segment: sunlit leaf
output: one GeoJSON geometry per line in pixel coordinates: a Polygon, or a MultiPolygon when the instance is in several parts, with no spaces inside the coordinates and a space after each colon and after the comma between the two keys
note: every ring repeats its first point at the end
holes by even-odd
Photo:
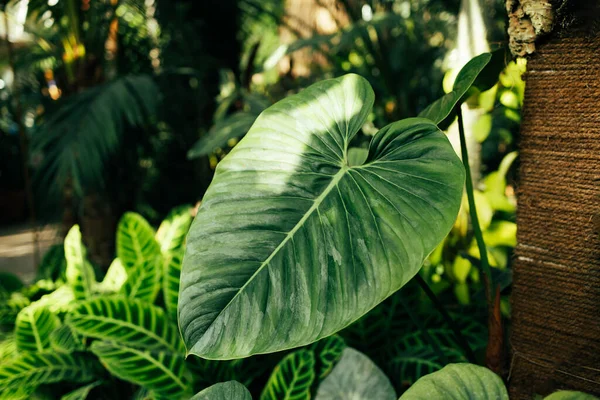
{"type": "Polygon", "coordinates": [[[125,268],[129,272],[139,263],[153,259],[160,254],[160,248],[158,243],[155,239],[155,234],[154,230],[142,216],[135,213],[129,212],[124,214],[119,223],[117,231],[117,255],[125,268]]]}
{"type": "Polygon", "coordinates": [[[128,277],[127,271],[118,257],[113,260],[113,261],[109,267],[103,280],[96,288],[99,291],[105,293],[114,293],[118,292],[126,281],[128,277]]]}
{"type": "Polygon", "coordinates": [[[443,399],[450,398],[458,400],[468,400],[472,399],[485,400],[508,400],[508,395],[505,387],[500,377],[486,368],[471,364],[461,363],[463,364],[450,364],[438,371],[425,376],[420,379],[405,392],[400,398],[402,400],[420,400],[443,399]]]}
{"type": "Polygon", "coordinates": [[[163,253],[173,252],[182,250],[184,245],[186,236],[192,221],[191,207],[187,206],[181,206],[172,210],[163,221],[159,227],[156,234],[156,239],[158,242],[163,253]]]}
{"type": "Polygon", "coordinates": [[[129,269],[127,281],[121,287],[120,293],[127,297],[143,300],[148,303],[153,303],[161,287],[162,260],[162,256],[157,256],[151,259],[143,260],[129,269]]]}
{"type": "Polygon", "coordinates": [[[42,352],[50,347],[50,333],[60,326],[60,319],[53,313],[46,308],[35,305],[30,305],[19,312],[16,320],[15,329],[15,339],[17,347],[19,351],[42,352]]]}
{"type": "Polygon", "coordinates": [[[66,318],[66,323],[81,335],[115,342],[132,347],[148,349],[164,349],[174,352],[181,352],[183,348],[177,328],[173,322],[169,321],[162,309],[142,301],[118,296],[104,297],[80,303],[66,318]]]}
{"type": "Polygon", "coordinates": [[[383,372],[365,355],[351,348],[346,348],[343,353],[341,358],[328,377],[320,384],[316,395],[315,400],[371,400],[375,399],[382,400],[396,400],[396,394],[390,382],[383,372]]]}
{"type": "Polygon", "coordinates": [[[448,140],[436,125],[425,119],[408,119],[386,126],[373,137],[366,162],[362,166],[349,167],[347,163],[348,144],[367,118],[373,102],[373,92],[365,80],[355,75],[347,75],[341,78],[323,81],[281,101],[263,112],[244,139],[220,163],[189,234],[182,272],[179,306],[179,324],[189,352],[209,359],[228,359],[281,350],[308,344],[331,335],[350,324],[400,288],[416,274],[426,257],[448,233],[458,212],[464,181],[464,170],[448,140]]]}
{"type": "Polygon", "coordinates": [[[218,383],[209,387],[209,388],[203,390],[189,400],[253,400],[247,389],[240,383],[235,381],[227,381],[229,382],[218,383]]]}
{"type": "Polygon", "coordinates": [[[76,299],[89,299],[93,294],[93,289],[96,283],[95,276],[92,266],[87,260],[86,255],[87,252],[82,242],[81,233],[78,225],[74,225],[69,231],[65,239],[64,244],[65,257],[67,262],[66,273],[67,281],[72,288],[76,299]]]}

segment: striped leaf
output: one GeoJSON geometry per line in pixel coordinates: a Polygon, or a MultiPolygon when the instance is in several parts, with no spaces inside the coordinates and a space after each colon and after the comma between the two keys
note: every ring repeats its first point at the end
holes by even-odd
{"type": "Polygon", "coordinates": [[[86,400],[91,391],[102,383],[101,381],[96,381],[84,386],[77,389],[61,397],[61,400],[86,400]]]}
{"type": "Polygon", "coordinates": [[[154,230],[142,216],[136,213],[128,212],[121,219],[118,226],[116,244],[118,257],[128,271],[132,269],[137,264],[147,260],[150,260],[160,254],[160,248],[158,243],[155,239],[155,234],[154,230]]]}
{"type": "Polygon", "coordinates": [[[82,338],[77,335],[69,325],[61,325],[50,334],[50,344],[52,348],[56,351],[66,353],[71,353],[75,351],[81,351],[85,349],[85,345],[82,340],[82,338]]]}
{"type": "Polygon", "coordinates": [[[91,265],[86,258],[86,250],[82,242],[80,229],[78,225],[74,225],[70,230],[65,239],[64,244],[65,257],[67,262],[66,271],[66,275],[67,281],[73,289],[74,294],[76,299],[87,299],[91,297],[93,293],[93,289],[96,283],[94,271],[91,265]]]}
{"type": "Polygon", "coordinates": [[[315,355],[316,367],[317,374],[316,377],[320,380],[324,379],[331,371],[340,358],[346,346],[345,342],[339,335],[334,335],[329,337],[325,338],[314,344],[311,347],[315,355]]]}
{"type": "Polygon", "coordinates": [[[81,383],[91,381],[95,375],[93,364],[89,359],[81,355],[75,354],[49,353],[51,352],[39,353],[23,353],[18,357],[0,365],[0,387],[3,390],[16,390],[22,387],[32,388],[32,392],[38,385],[66,381],[81,383]]]}
{"type": "Polygon", "coordinates": [[[155,400],[155,398],[150,390],[147,389],[142,387],[137,390],[133,396],[131,400],[155,400]]]}
{"type": "Polygon", "coordinates": [[[310,398],[310,389],[315,377],[315,360],[313,352],[309,350],[300,350],[286,356],[275,368],[262,392],[260,400],[277,400],[281,399],[298,400],[306,400],[310,398]]]}
{"type": "Polygon", "coordinates": [[[96,286],[96,290],[102,293],[115,293],[119,291],[127,279],[128,275],[120,259],[117,256],[113,261],[108,269],[106,274],[102,282],[96,286]]]}
{"type": "Polygon", "coordinates": [[[191,207],[187,206],[182,206],[174,209],[168,214],[166,218],[161,224],[156,234],[156,239],[158,242],[163,253],[173,252],[183,250],[186,236],[192,221],[191,207]]]}
{"type": "Polygon", "coordinates": [[[163,277],[162,281],[163,291],[163,296],[167,312],[169,316],[173,321],[177,321],[177,307],[179,292],[179,285],[183,255],[180,251],[175,253],[166,253],[163,259],[163,277]]]}
{"type": "MultiPolygon", "coordinates": [[[[217,383],[203,390],[189,400],[252,400],[252,396],[245,386],[238,382],[234,381],[229,381],[227,382],[217,383]]],[[[280,399],[290,399],[286,397],[280,399]]]]}
{"type": "Polygon", "coordinates": [[[122,346],[115,343],[101,341],[97,341],[91,344],[91,351],[100,358],[101,363],[114,375],[122,379],[142,386],[152,391],[157,395],[175,399],[183,398],[190,389],[186,377],[186,370],[183,356],[169,352],[149,351],[122,346]]]}
{"type": "Polygon", "coordinates": [[[162,256],[156,256],[151,259],[142,261],[136,265],[129,269],[128,277],[121,288],[120,293],[126,297],[139,299],[152,304],[161,288],[161,284],[162,256]]]}
{"type": "Polygon", "coordinates": [[[0,365],[5,362],[17,356],[17,348],[16,343],[13,332],[4,337],[0,341],[0,365]]]}
{"type": "Polygon", "coordinates": [[[28,306],[30,302],[28,298],[17,292],[18,293],[13,293],[7,298],[0,300],[0,325],[10,326],[14,325],[17,316],[22,309],[28,306]]]}
{"type": "Polygon", "coordinates": [[[386,376],[368,357],[352,348],[348,347],[344,351],[341,358],[328,377],[321,382],[316,395],[315,400],[345,400],[349,399],[358,400],[395,400],[397,399],[394,389],[386,376]]]}
{"type": "Polygon", "coordinates": [[[132,347],[156,350],[164,349],[173,352],[183,352],[184,348],[176,325],[169,320],[162,309],[139,300],[126,298],[119,296],[98,298],[80,303],[78,307],[67,315],[66,323],[81,335],[115,342],[132,347]]]}
{"type": "Polygon", "coordinates": [[[56,329],[60,324],[59,318],[45,307],[41,307],[34,304],[25,308],[18,314],[15,326],[15,339],[18,350],[22,352],[41,352],[50,347],[50,333],[56,329]]]}

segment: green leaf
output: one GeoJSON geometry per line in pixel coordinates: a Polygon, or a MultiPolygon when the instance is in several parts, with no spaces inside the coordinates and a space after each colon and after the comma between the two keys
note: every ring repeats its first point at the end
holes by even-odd
{"type": "Polygon", "coordinates": [[[368,149],[362,148],[350,148],[348,151],[348,165],[352,167],[353,166],[358,166],[363,165],[368,156],[368,149]]]}
{"type": "Polygon", "coordinates": [[[174,352],[183,352],[183,346],[176,326],[167,317],[162,309],[139,300],[126,298],[118,296],[112,296],[93,299],[82,303],[67,316],[66,323],[81,335],[115,342],[132,347],[156,350],[163,349],[174,352]]]}
{"type": "Polygon", "coordinates": [[[96,290],[103,293],[115,293],[120,290],[127,279],[128,275],[126,270],[119,258],[115,258],[109,267],[103,280],[98,286],[97,284],[96,290]]]}
{"type": "Polygon", "coordinates": [[[203,390],[191,398],[190,400],[252,400],[252,397],[250,393],[241,383],[234,381],[229,381],[227,382],[217,383],[203,390]]]}
{"type": "Polygon", "coordinates": [[[9,362],[3,363],[0,367],[0,387],[3,390],[14,390],[25,386],[33,392],[38,385],[66,381],[81,383],[88,382],[95,377],[93,365],[90,360],[82,356],[74,354],[50,353],[24,353],[9,362]]]}
{"type": "Polygon", "coordinates": [[[163,287],[163,296],[167,312],[169,316],[173,321],[177,321],[177,308],[179,292],[181,268],[183,259],[183,254],[179,253],[169,253],[164,256],[162,264],[163,264],[163,277],[162,281],[163,287]]]}
{"type": "Polygon", "coordinates": [[[557,391],[544,398],[544,400],[598,400],[598,398],[592,395],[581,392],[573,391],[557,391]]]}
{"type": "Polygon", "coordinates": [[[183,249],[185,243],[185,239],[192,221],[191,209],[192,208],[186,205],[173,209],[162,222],[156,234],[156,238],[163,254],[178,251],[183,249]]]}
{"type": "Polygon", "coordinates": [[[67,264],[66,271],[66,275],[67,281],[72,288],[76,299],[87,299],[91,297],[93,293],[93,289],[96,283],[94,271],[92,267],[86,258],[86,250],[82,242],[80,229],[78,225],[74,225],[69,231],[64,242],[64,251],[67,264]]]}
{"type": "Polygon", "coordinates": [[[315,358],[313,352],[309,350],[300,350],[286,356],[275,368],[263,390],[260,399],[263,400],[277,400],[281,399],[298,400],[310,399],[310,390],[315,378],[315,358]]]}
{"type": "Polygon", "coordinates": [[[65,273],[66,271],[66,262],[64,249],[63,245],[58,244],[51,247],[48,250],[37,269],[36,280],[45,279],[56,281],[59,279],[66,279],[65,273]]]}
{"type": "Polygon", "coordinates": [[[126,212],[120,221],[117,230],[117,255],[128,272],[139,263],[153,259],[160,254],[160,248],[158,243],[155,239],[155,234],[154,230],[142,216],[136,213],[130,212],[126,212]]]}
{"type": "Polygon", "coordinates": [[[431,104],[419,114],[419,117],[430,119],[438,125],[442,122],[452,113],[454,109],[464,97],[475,82],[478,76],[486,67],[492,58],[492,53],[484,53],[470,60],[461,70],[457,76],[453,88],[453,90],[431,104]]]}
{"type": "Polygon", "coordinates": [[[426,257],[448,233],[458,212],[464,181],[464,170],[448,140],[436,125],[425,119],[408,119],[386,126],[373,137],[365,165],[354,167],[347,166],[347,145],[371,112],[373,93],[367,81],[355,74],[320,82],[268,108],[257,120],[250,131],[219,165],[189,234],[182,272],[179,308],[180,328],[189,352],[210,359],[230,359],[302,346],[331,335],[350,324],[400,288],[416,274],[426,257]]]}
{"type": "Polygon", "coordinates": [[[7,336],[3,337],[0,341],[0,365],[5,362],[17,356],[18,352],[15,339],[13,333],[11,333],[7,336]]]}
{"type": "Polygon", "coordinates": [[[475,399],[482,400],[508,400],[508,395],[501,378],[486,368],[472,364],[460,363],[458,364],[449,364],[441,370],[425,376],[420,379],[403,394],[400,398],[402,400],[416,400],[421,399],[425,400],[450,398],[458,400],[464,399],[465,400],[475,399]]]}
{"type": "Polygon", "coordinates": [[[161,287],[161,272],[163,260],[161,256],[155,256],[154,258],[142,261],[129,269],[129,276],[121,288],[120,293],[127,297],[140,299],[148,303],[153,303],[161,287]]]}
{"type": "Polygon", "coordinates": [[[93,389],[101,384],[101,381],[94,382],[79,388],[61,397],[61,400],[86,400],[89,394],[93,389]]]}
{"type": "Polygon", "coordinates": [[[169,352],[149,351],[122,346],[115,343],[97,341],[91,344],[91,351],[98,357],[105,368],[119,378],[142,386],[152,391],[158,395],[174,399],[183,398],[189,388],[185,376],[185,368],[183,356],[169,352]]]}
{"type": "Polygon", "coordinates": [[[338,362],[346,346],[344,341],[339,335],[335,335],[322,339],[311,346],[311,347],[316,357],[316,361],[315,368],[318,372],[316,377],[320,380],[324,379],[331,371],[336,363],[338,362]]]}
{"type": "Polygon", "coordinates": [[[254,113],[240,111],[229,116],[218,122],[200,139],[199,139],[187,153],[187,159],[193,159],[208,155],[212,153],[218,148],[223,148],[227,146],[227,142],[231,139],[238,138],[246,134],[252,126],[258,115],[254,113]]]}
{"type": "Polygon", "coordinates": [[[20,311],[17,317],[15,328],[15,338],[17,347],[19,351],[41,352],[50,347],[50,333],[56,329],[60,324],[59,318],[45,307],[41,307],[34,304],[27,307],[20,311]]]}
{"type": "Polygon", "coordinates": [[[32,304],[39,306],[44,306],[52,312],[56,314],[67,312],[76,304],[75,300],[75,296],[73,288],[67,285],[62,285],[52,292],[43,296],[32,304]]]}
{"type": "Polygon", "coordinates": [[[10,326],[14,325],[16,317],[21,310],[29,305],[30,303],[29,299],[20,293],[16,292],[11,294],[8,298],[4,299],[0,299],[0,325],[5,325],[10,326]]]}
{"type": "Polygon", "coordinates": [[[53,350],[60,352],[67,353],[71,353],[75,351],[81,351],[85,349],[85,346],[81,339],[73,330],[69,325],[61,325],[50,334],[50,343],[53,350]]]}
{"type": "Polygon", "coordinates": [[[349,399],[358,400],[370,400],[374,399],[383,400],[396,400],[396,394],[390,382],[383,372],[365,355],[351,348],[346,348],[340,360],[331,373],[319,386],[315,400],[345,400],[349,399]]]}

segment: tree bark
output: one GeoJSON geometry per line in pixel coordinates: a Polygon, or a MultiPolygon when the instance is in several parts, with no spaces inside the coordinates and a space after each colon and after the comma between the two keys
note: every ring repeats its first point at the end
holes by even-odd
{"type": "MultiPolygon", "coordinates": [[[[546,395],[558,389],[570,389],[600,395],[600,65],[600,35],[593,26],[595,22],[564,28],[561,23],[570,19],[558,18],[556,31],[543,43],[536,43],[536,51],[528,62],[520,148],[521,160],[517,221],[519,227],[512,297],[513,328],[510,342],[512,353],[509,381],[511,399],[531,399],[534,394],[546,395]]],[[[599,2],[590,0],[577,7],[587,21],[598,21],[599,2]]]]}

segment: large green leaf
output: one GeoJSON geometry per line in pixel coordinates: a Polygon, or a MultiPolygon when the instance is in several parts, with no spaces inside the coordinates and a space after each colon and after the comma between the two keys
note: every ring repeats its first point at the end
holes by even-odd
{"type": "Polygon", "coordinates": [[[356,400],[396,400],[396,394],[390,382],[383,372],[365,355],[351,348],[346,348],[343,353],[341,358],[330,374],[319,386],[315,400],[345,400],[349,399],[356,400]]]}
{"type": "Polygon", "coordinates": [[[174,253],[169,253],[164,256],[162,261],[163,265],[162,279],[163,293],[163,297],[167,312],[169,316],[173,321],[177,321],[177,306],[179,294],[180,278],[183,254],[179,252],[174,253]]]}
{"type": "Polygon", "coordinates": [[[424,110],[418,116],[429,119],[438,124],[445,120],[452,112],[457,105],[464,97],[472,86],[478,86],[483,90],[490,88],[490,80],[493,79],[494,83],[497,81],[500,70],[497,65],[502,65],[497,52],[494,58],[492,53],[484,53],[470,60],[461,70],[457,76],[453,88],[453,90],[431,104],[424,110]],[[486,67],[490,68],[493,71],[486,71],[486,67]],[[477,85],[478,81],[478,77],[480,85],[477,85]],[[490,64],[493,59],[495,61],[490,64]]]}
{"type": "Polygon", "coordinates": [[[186,370],[183,356],[169,352],[149,351],[122,346],[115,343],[96,341],[91,345],[91,351],[100,358],[101,363],[115,376],[142,386],[152,391],[157,395],[164,396],[169,399],[183,399],[190,386],[185,378],[186,370]]]}
{"type": "Polygon", "coordinates": [[[74,225],[69,231],[64,242],[64,251],[67,264],[66,271],[66,277],[68,282],[72,288],[76,299],[89,299],[93,294],[93,289],[96,283],[94,271],[91,265],[86,258],[86,250],[82,242],[80,229],[78,225],[74,225]]]}
{"type": "Polygon", "coordinates": [[[117,231],[117,255],[127,270],[131,270],[136,265],[144,261],[150,260],[160,254],[160,248],[158,243],[155,239],[155,234],[154,230],[142,216],[136,213],[128,212],[124,214],[119,223],[117,231]]]}
{"type": "Polygon", "coordinates": [[[121,288],[120,293],[127,297],[139,299],[149,303],[153,303],[161,287],[162,258],[160,255],[153,258],[142,261],[130,268],[127,279],[121,288]]]}
{"type": "Polygon", "coordinates": [[[501,378],[486,368],[471,364],[461,363],[463,364],[449,364],[441,370],[425,376],[420,379],[399,398],[403,400],[421,400],[442,399],[451,398],[457,400],[468,400],[472,399],[485,400],[508,400],[508,394],[501,378]]]}
{"type": "Polygon", "coordinates": [[[275,368],[262,392],[260,400],[277,400],[281,399],[296,400],[305,400],[310,398],[310,390],[315,378],[315,358],[313,352],[309,350],[300,350],[286,356],[275,368]]]}
{"type": "Polygon", "coordinates": [[[226,382],[218,383],[203,390],[191,398],[190,400],[252,400],[251,394],[249,392],[241,383],[234,381],[230,381],[226,382]]]}
{"type": "Polygon", "coordinates": [[[59,318],[45,307],[41,307],[34,304],[22,309],[17,317],[15,328],[15,338],[17,347],[19,351],[41,352],[50,347],[50,333],[56,329],[60,324],[59,318]]]}
{"type": "Polygon", "coordinates": [[[93,379],[95,372],[92,364],[88,358],[74,354],[49,353],[25,353],[20,356],[0,365],[0,396],[1,398],[5,390],[8,391],[25,387],[33,391],[38,385],[63,381],[80,382],[87,382],[93,379]]]}
{"type": "Polygon", "coordinates": [[[158,242],[163,253],[182,250],[185,242],[185,239],[192,221],[191,208],[190,206],[181,206],[172,210],[162,222],[156,234],[156,239],[158,242]]]}
{"type": "Polygon", "coordinates": [[[162,349],[173,352],[183,352],[183,346],[176,326],[167,317],[162,309],[139,300],[126,298],[118,296],[112,296],[93,299],[82,303],[67,316],[66,321],[75,331],[84,336],[113,341],[132,347],[157,350],[162,349]]]}
{"type": "Polygon", "coordinates": [[[349,167],[347,163],[347,144],[364,123],[373,103],[373,93],[367,81],[355,75],[347,75],[341,78],[323,81],[281,101],[263,112],[244,139],[220,163],[189,234],[181,279],[179,310],[180,328],[189,352],[211,359],[228,359],[281,350],[308,344],[338,331],[353,322],[401,287],[419,270],[424,259],[447,234],[458,212],[465,172],[444,134],[428,119],[410,119],[391,124],[377,133],[370,144],[369,155],[364,165],[349,167]]]}

